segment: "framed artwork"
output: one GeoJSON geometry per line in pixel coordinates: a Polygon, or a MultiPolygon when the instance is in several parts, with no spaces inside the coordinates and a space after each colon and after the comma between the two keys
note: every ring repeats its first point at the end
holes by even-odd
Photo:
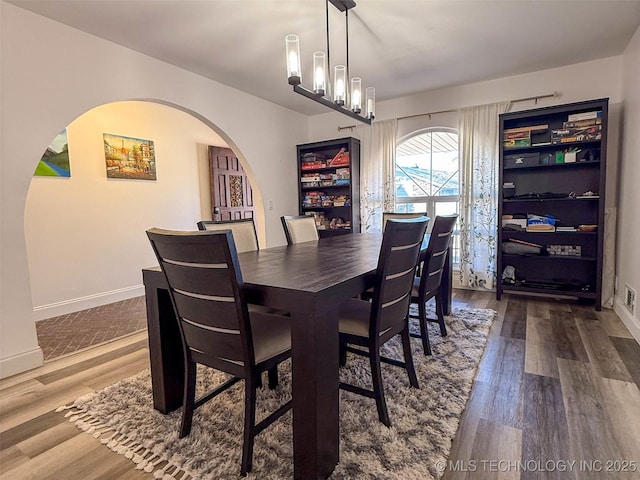
{"type": "Polygon", "coordinates": [[[106,166],[107,178],[113,178],[147,180],[156,180],[156,168],[154,146],[154,141],[105,133],[103,135],[106,166]]]}
{"type": "Polygon", "coordinates": [[[71,177],[68,147],[67,132],[64,128],[53,140],[42,156],[34,172],[34,176],[61,177],[71,177]]]}

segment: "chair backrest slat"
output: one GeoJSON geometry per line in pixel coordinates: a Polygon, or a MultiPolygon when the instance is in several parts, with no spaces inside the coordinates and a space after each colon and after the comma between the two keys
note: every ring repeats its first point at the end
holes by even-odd
{"type": "Polygon", "coordinates": [[[179,325],[184,347],[195,360],[219,369],[222,362],[236,368],[253,365],[254,358],[249,315],[242,288],[242,279],[233,236],[230,230],[189,232],[175,232],[151,228],[147,233],[169,286],[169,291],[179,325]]]}
{"type": "Polygon", "coordinates": [[[382,231],[384,232],[385,227],[388,220],[393,219],[410,219],[422,217],[428,217],[427,212],[383,212],[382,217],[382,231]]]}
{"type": "Polygon", "coordinates": [[[402,330],[407,317],[411,298],[411,290],[422,243],[429,219],[425,216],[406,220],[392,219],[388,220],[383,236],[383,240],[376,272],[376,281],[374,287],[373,304],[371,310],[370,335],[378,335],[391,329],[394,334],[402,330]]]}
{"type": "Polygon", "coordinates": [[[255,251],[259,249],[257,235],[254,222],[252,218],[244,219],[221,221],[199,221],[197,224],[199,230],[216,231],[229,229],[232,231],[237,252],[241,253],[249,251],[255,251]]]}
{"type": "Polygon", "coordinates": [[[288,245],[311,241],[317,241],[319,237],[314,217],[305,215],[300,216],[282,216],[281,219],[288,245]]]}

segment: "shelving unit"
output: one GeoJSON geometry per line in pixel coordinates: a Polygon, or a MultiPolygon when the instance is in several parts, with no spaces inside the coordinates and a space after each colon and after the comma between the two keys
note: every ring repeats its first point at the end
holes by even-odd
{"type": "Polygon", "coordinates": [[[604,231],[605,173],[606,159],[608,98],[504,114],[500,115],[500,136],[501,140],[498,215],[499,220],[498,237],[497,269],[498,275],[497,300],[506,292],[520,292],[541,294],[556,297],[567,297],[592,301],[598,311],[601,307],[604,231]],[[557,231],[558,227],[569,228],[593,224],[596,231],[557,231]],[[550,231],[526,231],[536,222],[547,224],[550,231]],[[513,253],[515,243],[519,245],[533,244],[541,248],[522,248],[520,253],[513,253]],[[502,279],[506,266],[514,266],[515,276],[502,279]],[[573,251],[572,255],[549,254],[549,250],[573,251]]]}
{"type": "Polygon", "coordinates": [[[359,172],[360,158],[360,143],[358,139],[348,137],[338,139],[297,145],[297,154],[299,195],[299,214],[303,215],[307,214],[315,216],[320,237],[360,232],[359,172]]]}

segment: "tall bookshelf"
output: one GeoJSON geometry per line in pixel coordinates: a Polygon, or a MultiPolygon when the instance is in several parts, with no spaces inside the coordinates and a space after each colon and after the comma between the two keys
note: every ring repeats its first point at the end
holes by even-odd
{"type": "Polygon", "coordinates": [[[607,144],[608,98],[503,114],[499,119],[501,137],[498,211],[497,300],[506,292],[524,292],[556,297],[566,297],[594,302],[596,310],[601,310],[604,231],[605,175],[607,144]]]}
{"type": "Polygon", "coordinates": [[[320,238],[336,235],[360,232],[359,170],[360,162],[360,143],[358,139],[351,137],[297,145],[298,182],[299,196],[299,214],[304,215],[314,215],[320,238]]]}

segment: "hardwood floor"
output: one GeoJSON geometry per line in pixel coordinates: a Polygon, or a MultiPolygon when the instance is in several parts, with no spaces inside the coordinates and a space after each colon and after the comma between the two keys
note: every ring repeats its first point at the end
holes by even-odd
{"type": "MultiPolygon", "coordinates": [[[[448,463],[444,479],[639,479],[640,472],[620,472],[632,462],[640,470],[640,347],[612,311],[595,312],[593,308],[575,303],[507,295],[498,303],[492,293],[457,290],[454,294],[454,305],[496,309],[498,313],[448,463]]],[[[147,332],[140,332],[119,340],[52,361],[37,369],[0,381],[0,479],[89,479],[120,480],[153,479],[152,475],[136,470],[132,462],[101,445],[99,441],[75,427],[55,408],[148,368],[147,332]]]]}

